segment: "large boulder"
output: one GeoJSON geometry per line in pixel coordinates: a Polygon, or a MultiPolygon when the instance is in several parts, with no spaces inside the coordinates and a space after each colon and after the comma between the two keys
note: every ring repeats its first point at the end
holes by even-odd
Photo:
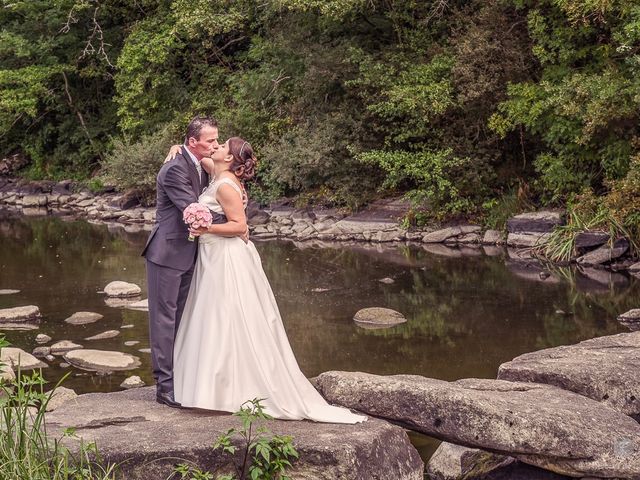
{"type": "MultiPolygon", "coordinates": [[[[95,441],[102,457],[107,461],[121,463],[122,477],[131,480],[169,478],[176,463],[192,462],[203,470],[221,472],[230,469],[230,457],[211,447],[218,436],[231,428],[242,428],[238,417],[225,413],[191,409],[172,409],[155,402],[155,387],[145,387],[114,393],[99,393],[82,395],[47,415],[48,430],[54,435],[72,426],[86,443],[95,441]]],[[[300,457],[287,472],[293,478],[303,480],[327,480],[332,479],[367,480],[374,479],[423,480],[423,463],[402,428],[372,418],[357,425],[326,424],[303,421],[270,421],[265,424],[273,433],[292,436],[300,457]]]]}
{"type": "Polygon", "coordinates": [[[523,213],[515,216],[507,220],[507,229],[509,233],[533,232],[548,233],[553,231],[555,227],[562,225],[564,222],[564,217],[562,213],[557,211],[539,211],[523,213]]]}
{"type": "Polygon", "coordinates": [[[566,480],[572,478],[538,468],[521,462],[512,457],[488,452],[483,450],[464,447],[446,442],[442,442],[430,459],[426,467],[427,476],[431,480],[514,480],[566,480]]]}
{"type": "Polygon", "coordinates": [[[467,379],[449,382],[411,375],[381,376],[356,372],[325,372],[314,380],[319,390],[328,401],[387,419],[406,427],[456,444],[484,449],[514,457],[528,464],[569,476],[617,477],[638,480],[640,476],[640,425],[629,417],[602,404],[577,394],[546,385],[496,380],[467,379]]]}
{"type": "Polygon", "coordinates": [[[602,403],[625,414],[640,419],[640,332],[633,332],[595,338],[577,344],[546,349],[521,355],[499,367],[498,378],[504,380],[542,383],[551,385],[580,394],[602,403]]]}

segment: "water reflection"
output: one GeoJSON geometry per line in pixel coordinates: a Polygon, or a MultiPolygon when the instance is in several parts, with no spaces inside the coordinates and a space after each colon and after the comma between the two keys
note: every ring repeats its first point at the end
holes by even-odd
{"type": "MultiPolygon", "coordinates": [[[[513,260],[503,250],[474,248],[452,249],[443,245],[386,247],[381,245],[304,243],[272,241],[256,243],[281,310],[288,334],[303,371],[310,377],[331,369],[357,370],[381,374],[411,373],[447,380],[469,377],[495,377],[498,365],[522,353],[625,330],[615,321],[616,315],[638,306],[638,282],[621,274],[543,267],[528,259],[513,260]],[[403,313],[409,322],[389,329],[370,330],[357,327],[351,319],[358,309],[373,306],[391,307],[403,313]],[[385,284],[378,280],[389,276],[395,283],[385,284]]],[[[139,284],[146,299],[144,263],[139,254],[148,235],[58,218],[25,218],[3,213],[0,221],[0,289],[20,289],[18,294],[0,296],[0,308],[31,304],[39,306],[44,317],[37,331],[6,331],[9,341],[30,352],[35,346],[35,334],[43,332],[57,340],[68,339],[88,347],[124,351],[140,357],[143,364],[137,371],[100,375],[74,370],[66,385],[80,392],[118,390],[122,380],[133,373],[150,383],[150,354],[138,350],[147,348],[147,313],[108,306],[100,290],[113,279],[139,284]],[[93,311],[105,316],[93,324],[74,326],[63,321],[76,311],[93,311]],[[88,337],[114,328],[122,333],[118,337],[97,341],[84,340],[88,337]],[[138,345],[126,346],[123,342],[139,340],[138,345]]],[[[53,382],[68,371],[55,360],[45,374],[53,382]]]]}

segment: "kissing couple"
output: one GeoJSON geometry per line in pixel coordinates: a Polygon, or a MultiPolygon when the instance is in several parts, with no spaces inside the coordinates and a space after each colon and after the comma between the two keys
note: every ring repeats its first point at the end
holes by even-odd
{"type": "Polygon", "coordinates": [[[254,177],[257,161],[251,145],[240,137],[233,137],[219,145],[217,121],[209,117],[196,117],[188,125],[183,146],[173,146],[157,177],[157,207],[156,222],[142,254],[146,260],[149,307],[149,327],[153,374],[156,382],[158,402],[173,407],[185,407],[234,412],[249,399],[263,398],[264,411],[275,418],[335,423],[357,423],[367,419],[344,408],[329,405],[301,372],[289,343],[275,299],[254,244],[249,240],[245,209],[248,200],[244,182],[254,177]],[[195,201],[205,206],[213,213],[213,225],[190,231],[183,220],[183,211],[195,201]],[[196,236],[196,241],[189,241],[190,232],[196,236]]]}

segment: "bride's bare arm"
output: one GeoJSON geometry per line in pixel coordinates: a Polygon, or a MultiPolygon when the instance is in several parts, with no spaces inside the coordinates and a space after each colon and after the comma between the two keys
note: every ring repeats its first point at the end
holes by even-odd
{"type": "Polygon", "coordinates": [[[205,171],[211,176],[213,176],[214,168],[214,164],[212,159],[208,157],[203,157],[201,160],[201,164],[205,171]]]}
{"type": "Polygon", "coordinates": [[[177,144],[172,146],[171,146],[167,156],[164,161],[163,163],[166,163],[176,157],[177,154],[182,153],[182,146],[177,144]]]}

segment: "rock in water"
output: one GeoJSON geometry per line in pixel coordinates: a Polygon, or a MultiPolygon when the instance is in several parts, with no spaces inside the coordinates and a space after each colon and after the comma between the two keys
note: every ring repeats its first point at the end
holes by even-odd
{"type": "Polygon", "coordinates": [[[69,340],[63,340],[58,342],[57,342],[51,346],[51,351],[50,349],[51,354],[56,355],[61,355],[69,351],[83,348],[83,346],[75,343],[69,340]]]}
{"type": "Polygon", "coordinates": [[[103,317],[103,315],[97,313],[91,312],[76,312],[70,317],[64,320],[68,323],[74,325],[81,325],[95,322],[103,317]]]}
{"type": "Polygon", "coordinates": [[[553,385],[579,394],[605,404],[623,413],[640,420],[640,332],[633,332],[595,338],[572,345],[546,349],[521,355],[499,367],[498,378],[503,380],[532,382],[553,385]]]}
{"type": "Polygon", "coordinates": [[[443,441],[429,461],[426,470],[429,479],[434,480],[539,480],[570,480],[571,478],[525,464],[511,457],[456,445],[443,441]]]}
{"type": "Polygon", "coordinates": [[[51,341],[52,338],[49,336],[45,334],[38,334],[35,339],[36,342],[40,344],[43,344],[48,342],[51,341]]]}
{"type": "Polygon", "coordinates": [[[113,281],[108,284],[104,289],[104,293],[109,297],[129,297],[136,296],[140,295],[141,289],[138,285],[121,281],[113,281]]]}
{"type": "Polygon", "coordinates": [[[20,292],[20,290],[12,289],[0,289],[0,295],[9,295],[16,294],[20,292]]]}
{"type": "Polygon", "coordinates": [[[617,319],[622,325],[626,326],[629,330],[636,331],[640,331],[640,309],[632,309],[618,316],[617,319]]]}
{"type": "Polygon", "coordinates": [[[47,364],[39,360],[31,354],[19,348],[13,347],[3,347],[0,351],[0,363],[2,363],[11,366],[14,370],[18,370],[18,366],[21,370],[25,370],[48,367],[47,364]]]}
{"type": "Polygon", "coordinates": [[[380,376],[356,372],[326,372],[315,378],[320,393],[330,402],[390,420],[412,429],[453,443],[471,446],[515,457],[525,463],[568,476],[615,477],[640,480],[640,425],[631,418],[602,404],[577,394],[546,385],[498,380],[465,379],[454,382],[447,382],[413,375],[380,376]]]}
{"type": "Polygon", "coordinates": [[[74,350],[69,352],[64,355],[64,359],[72,365],[85,370],[102,372],[103,371],[121,371],[134,369],[140,366],[140,362],[138,357],[125,353],[114,351],[107,351],[91,349],[85,349],[81,350],[74,350]]]}
{"type": "Polygon", "coordinates": [[[120,387],[127,389],[135,388],[139,388],[145,386],[145,382],[141,380],[142,379],[138,376],[131,376],[127,378],[120,384],[120,387]]]}
{"type": "Polygon", "coordinates": [[[133,310],[148,311],[149,309],[148,302],[148,299],[127,303],[125,306],[125,308],[133,310]]]}
{"type": "Polygon", "coordinates": [[[85,340],[90,341],[107,339],[116,337],[116,336],[120,335],[120,331],[118,330],[110,330],[85,338],[85,340]]]}
{"type": "Polygon", "coordinates": [[[378,307],[372,307],[359,310],[354,317],[354,321],[361,326],[384,327],[389,327],[404,323],[408,320],[404,317],[401,313],[391,309],[378,307]]]}
{"type": "Polygon", "coordinates": [[[9,322],[16,322],[31,321],[39,319],[41,316],[38,306],[29,305],[31,306],[26,306],[16,307],[12,308],[0,309],[0,323],[9,322]]]}

